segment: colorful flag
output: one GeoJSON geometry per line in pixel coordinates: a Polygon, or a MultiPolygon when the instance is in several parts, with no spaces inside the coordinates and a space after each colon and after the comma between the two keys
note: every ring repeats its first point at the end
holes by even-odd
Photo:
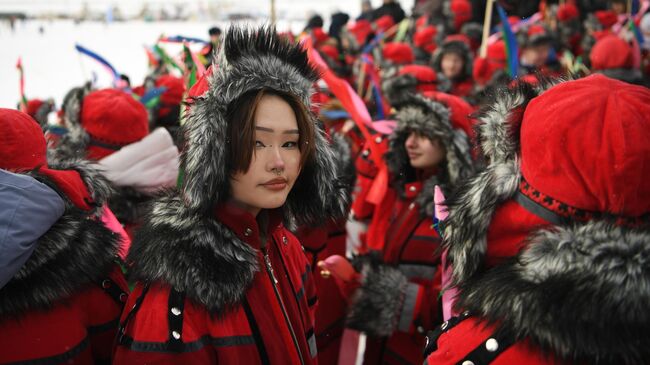
{"type": "Polygon", "coordinates": [[[105,58],[94,52],[76,43],[75,47],[77,51],[91,58],[96,61],[106,69],[110,73],[113,78],[114,85],[120,80],[120,75],[117,71],[105,58]]]}
{"type": "Polygon", "coordinates": [[[507,15],[502,7],[497,3],[496,5],[497,9],[503,29],[503,37],[506,48],[508,72],[512,78],[516,78],[518,73],[519,65],[518,45],[515,37],[507,18],[507,15]]]}

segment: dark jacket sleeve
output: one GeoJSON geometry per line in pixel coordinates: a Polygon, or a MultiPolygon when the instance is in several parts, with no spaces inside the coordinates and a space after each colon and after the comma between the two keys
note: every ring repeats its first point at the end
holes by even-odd
{"type": "Polygon", "coordinates": [[[45,233],[62,215],[64,211],[64,200],[53,190],[29,176],[11,173],[0,169],[0,289],[18,272],[34,250],[37,239],[45,233]]]}

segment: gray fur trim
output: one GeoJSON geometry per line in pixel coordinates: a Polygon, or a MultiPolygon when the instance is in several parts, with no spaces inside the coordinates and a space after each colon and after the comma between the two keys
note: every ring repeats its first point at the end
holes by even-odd
{"type": "Polygon", "coordinates": [[[239,239],[232,231],[211,216],[201,215],[187,208],[176,191],[172,191],[154,202],[150,213],[143,226],[137,233],[129,253],[128,261],[131,265],[130,270],[131,279],[146,282],[160,281],[168,284],[179,291],[185,292],[188,298],[205,307],[211,314],[222,314],[240,302],[253,280],[255,273],[259,270],[257,252],[254,248],[239,239]]]}
{"type": "MultiPolygon", "coordinates": [[[[410,95],[417,92],[416,88],[418,84],[416,77],[410,74],[404,74],[386,78],[382,83],[382,89],[387,100],[391,106],[398,109],[409,102],[410,95]]],[[[437,73],[436,80],[436,90],[442,92],[447,92],[451,90],[452,82],[441,73],[437,73]]]]}
{"type": "MultiPolygon", "coordinates": [[[[107,276],[115,263],[120,237],[108,229],[98,218],[67,204],[64,214],[38,241],[35,250],[21,269],[0,291],[0,317],[20,315],[33,310],[46,310],[63,301],[87,287],[107,276]]],[[[32,176],[56,190],[56,185],[46,177],[32,172],[32,176]]]]}
{"type": "Polygon", "coordinates": [[[647,332],[650,325],[648,306],[650,302],[650,232],[648,228],[626,229],[603,222],[592,221],[587,223],[543,229],[531,234],[527,245],[517,257],[492,269],[462,285],[458,305],[487,320],[519,340],[527,338],[544,352],[553,354],[570,363],[609,364],[644,364],[650,356],[650,337],[647,332]]]}
{"type": "MultiPolygon", "coordinates": [[[[226,34],[222,46],[213,61],[213,73],[208,80],[209,87],[205,94],[196,98],[190,107],[189,115],[184,126],[186,147],[181,156],[181,167],[184,172],[185,180],[182,189],[183,202],[191,210],[205,214],[216,204],[228,198],[230,189],[228,163],[229,157],[226,143],[228,124],[226,114],[228,105],[247,91],[262,89],[270,89],[297,95],[309,109],[313,83],[318,77],[309,64],[306,53],[302,46],[290,44],[287,40],[279,37],[274,28],[264,27],[256,29],[231,27],[226,34]]],[[[306,163],[285,204],[286,219],[295,220],[298,225],[316,223],[320,224],[331,212],[330,200],[338,201],[337,174],[334,155],[324,134],[314,118],[315,127],[315,156],[306,163]]],[[[343,211],[346,207],[338,206],[334,210],[343,211]]]]}
{"type": "Polygon", "coordinates": [[[115,193],[112,185],[104,176],[101,171],[101,167],[98,165],[88,161],[80,159],[71,159],[73,160],[60,161],[55,164],[50,164],[50,169],[55,170],[74,170],[78,172],[87,188],[95,206],[100,207],[105,204],[110,197],[115,193]]]}
{"type": "Polygon", "coordinates": [[[48,159],[50,163],[63,160],[85,158],[86,147],[90,141],[90,138],[81,125],[81,114],[83,99],[92,91],[90,82],[82,86],[74,88],[67,93],[63,102],[62,109],[64,113],[63,118],[67,133],[61,137],[55,149],[48,149],[48,159]]]}
{"type": "Polygon", "coordinates": [[[609,69],[594,71],[600,73],[610,78],[618,80],[637,85],[641,85],[645,86],[644,83],[643,75],[640,70],[634,69],[614,68],[616,69],[609,69]]]}
{"type": "Polygon", "coordinates": [[[495,101],[487,106],[481,111],[477,128],[478,140],[488,166],[485,169],[461,185],[455,194],[446,201],[449,213],[445,226],[443,246],[449,249],[449,259],[453,264],[453,283],[457,285],[472,277],[482,266],[487,247],[486,235],[496,207],[513,196],[517,190],[521,176],[518,156],[520,151],[519,140],[519,132],[524,111],[530,101],[561,80],[542,79],[539,86],[535,87],[523,82],[512,88],[499,90],[496,95],[495,101]]]}
{"type": "MultiPolygon", "coordinates": [[[[432,139],[439,139],[445,147],[447,153],[442,172],[438,174],[436,183],[449,187],[455,186],[459,181],[472,173],[472,162],[468,139],[464,132],[453,129],[449,120],[450,114],[449,109],[439,102],[430,100],[418,95],[412,95],[408,96],[409,103],[403,105],[396,115],[397,126],[389,140],[389,149],[384,157],[393,179],[393,185],[403,195],[403,185],[413,178],[413,170],[409,163],[407,153],[404,144],[410,133],[414,131],[421,133],[432,139]]],[[[424,204],[421,208],[425,208],[430,204],[424,204]]],[[[429,198],[427,192],[424,199],[429,198]]]]}
{"type": "Polygon", "coordinates": [[[347,327],[378,337],[391,335],[397,327],[400,313],[404,302],[408,280],[400,270],[385,264],[368,260],[362,264],[361,273],[363,278],[361,285],[354,293],[347,317],[347,327]]]}

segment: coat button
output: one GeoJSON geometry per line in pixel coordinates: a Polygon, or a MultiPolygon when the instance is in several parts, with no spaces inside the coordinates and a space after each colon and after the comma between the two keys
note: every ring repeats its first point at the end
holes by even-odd
{"type": "Polygon", "coordinates": [[[441,326],[441,328],[443,331],[447,329],[448,325],[448,321],[445,321],[441,326]]]}
{"type": "Polygon", "coordinates": [[[471,360],[467,360],[463,362],[462,361],[462,365],[475,365],[474,362],[470,361],[471,360]]]}
{"type": "Polygon", "coordinates": [[[288,240],[286,236],[283,236],[282,239],[283,244],[287,245],[288,244],[288,240]]]}
{"type": "Polygon", "coordinates": [[[129,296],[125,293],[121,293],[119,297],[120,302],[126,302],[126,301],[128,297],[129,296]]]}
{"type": "Polygon", "coordinates": [[[102,281],[102,287],[105,289],[109,288],[111,285],[110,280],[107,279],[102,281]]]}
{"type": "Polygon", "coordinates": [[[172,307],[171,309],[171,313],[176,316],[180,315],[181,314],[181,310],[180,309],[176,307],[172,307]]]}
{"type": "Polygon", "coordinates": [[[424,334],[424,328],[422,326],[418,326],[417,329],[416,329],[419,334],[424,334]]]}
{"type": "Polygon", "coordinates": [[[490,352],[494,352],[498,350],[499,346],[499,345],[496,339],[492,338],[490,338],[486,341],[485,345],[486,349],[490,352]]]}
{"type": "Polygon", "coordinates": [[[246,228],[244,232],[244,236],[248,237],[252,234],[252,230],[250,228],[246,228]]]}
{"type": "Polygon", "coordinates": [[[409,191],[414,192],[418,189],[414,186],[410,186],[409,189],[409,191]]]}
{"type": "Polygon", "coordinates": [[[370,151],[366,149],[367,150],[363,150],[362,154],[364,157],[368,157],[370,153],[370,151]]]}
{"type": "Polygon", "coordinates": [[[410,210],[414,209],[415,207],[415,203],[411,203],[408,208],[410,210]]]}
{"type": "Polygon", "coordinates": [[[173,338],[177,340],[180,339],[181,335],[180,333],[176,331],[172,331],[172,334],[173,338]]]}

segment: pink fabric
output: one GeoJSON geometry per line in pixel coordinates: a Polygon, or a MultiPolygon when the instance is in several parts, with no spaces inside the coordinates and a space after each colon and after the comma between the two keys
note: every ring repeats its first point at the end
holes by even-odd
{"type": "MultiPolygon", "coordinates": [[[[452,274],[453,272],[451,265],[447,263],[447,258],[448,250],[444,250],[441,256],[441,261],[443,269],[441,286],[443,291],[442,294],[442,301],[443,319],[446,321],[453,316],[458,315],[453,310],[453,305],[458,291],[455,287],[451,287],[452,274]]],[[[435,216],[439,221],[444,221],[449,215],[445,202],[445,198],[440,187],[436,185],[434,192],[435,216]]]]}
{"type": "Polygon", "coordinates": [[[131,245],[131,240],[126,232],[120,223],[112,212],[107,205],[104,205],[103,211],[101,219],[105,226],[112,231],[117,234],[122,238],[120,244],[118,251],[118,254],[122,260],[125,260],[131,245]]]}

